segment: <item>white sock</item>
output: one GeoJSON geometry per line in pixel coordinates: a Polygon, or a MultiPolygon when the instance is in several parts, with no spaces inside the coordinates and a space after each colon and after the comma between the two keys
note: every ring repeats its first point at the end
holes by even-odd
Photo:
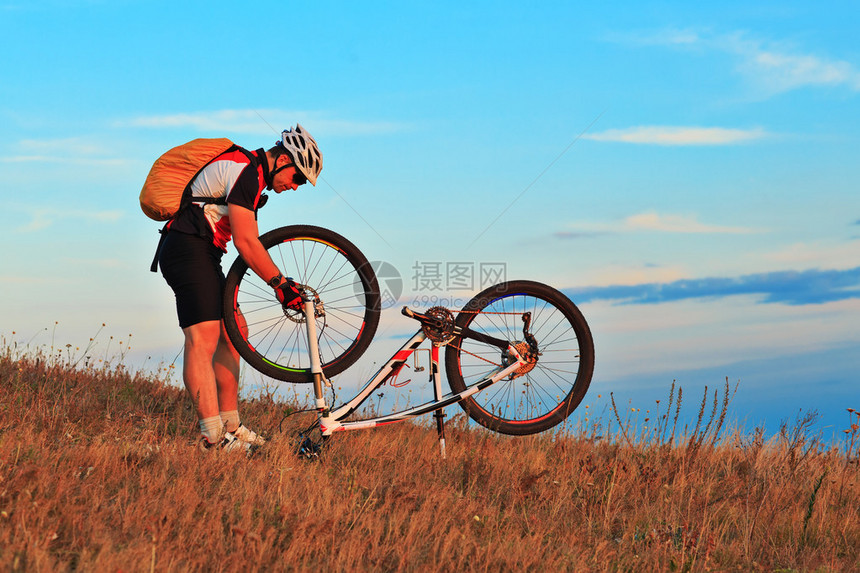
{"type": "Polygon", "coordinates": [[[220,416],[214,416],[204,419],[200,419],[199,422],[201,433],[211,444],[217,443],[220,438],[224,424],[220,416]]]}
{"type": "Polygon", "coordinates": [[[235,432],[240,425],[240,419],[239,414],[237,410],[231,411],[220,411],[220,417],[224,424],[226,430],[230,432],[235,432]]]}

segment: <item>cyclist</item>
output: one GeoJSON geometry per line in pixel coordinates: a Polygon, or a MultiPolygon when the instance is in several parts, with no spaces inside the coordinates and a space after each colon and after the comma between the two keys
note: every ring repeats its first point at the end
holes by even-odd
{"type": "Polygon", "coordinates": [[[279,194],[286,190],[295,190],[308,181],[315,185],[322,167],[322,157],[315,139],[299,124],[294,128],[283,131],[279,142],[268,150],[249,151],[233,146],[210,162],[191,182],[192,198],[226,198],[226,204],[191,203],[166,224],[165,237],[157,255],[162,274],[175,295],[178,318],[185,337],[184,350],[183,381],[194,403],[201,431],[199,446],[205,450],[213,448],[249,450],[266,442],[263,438],[241,423],[238,411],[239,356],[227,337],[222,320],[222,302],[225,277],[220,262],[231,237],[239,253],[251,269],[272,287],[275,295],[285,308],[301,309],[301,299],[296,284],[282,273],[259,241],[256,212],[267,200],[262,190],[267,189],[279,194]]]}

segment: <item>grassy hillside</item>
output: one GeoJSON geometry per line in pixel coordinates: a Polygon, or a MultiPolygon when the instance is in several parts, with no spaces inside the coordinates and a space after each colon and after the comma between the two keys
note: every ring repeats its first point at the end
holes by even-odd
{"type": "Polygon", "coordinates": [[[674,435],[670,410],[651,430],[627,428],[610,440],[602,430],[610,421],[564,435],[506,438],[455,422],[448,425],[448,459],[440,459],[435,432],[407,423],[335,437],[321,463],[304,462],[293,455],[291,435],[309,416],[301,413],[278,427],[289,406],[263,398],[243,403],[244,418],[274,438],[261,455],[252,459],[227,454],[205,455],[191,446],[196,434],[194,415],[184,393],[152,376],[133,375],[119,367],[71,365],[72,360],[0,349],[0,568],[9,571],[273,571],[328,567],[336,570],[625,571],[746,570],[860,571],[860,479],[856,412],[846,413],[845,443],[823,445],[805,434],[803,421],[768,443],[758,434],[717,436],[721,416],[716,405],[699,430],[674,435]]]}

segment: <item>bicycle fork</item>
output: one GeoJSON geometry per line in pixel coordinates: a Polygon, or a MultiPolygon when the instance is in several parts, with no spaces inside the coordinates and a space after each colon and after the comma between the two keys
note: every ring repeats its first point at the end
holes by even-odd
{"type": "Polygon", "coordinates": [[[328,410],[323,391],[323,374],[320,357],[318,344],[314,302],[312,299],[304,300],[304,311],[306,322],[306,331],[308,339],[308,347],[310,356],[312,377],[315,399],[315,406],[321,416],[328,416],[328,410]]]}

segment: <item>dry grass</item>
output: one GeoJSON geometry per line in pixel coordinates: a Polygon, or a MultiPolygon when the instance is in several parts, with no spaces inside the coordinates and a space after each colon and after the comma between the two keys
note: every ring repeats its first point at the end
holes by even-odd
{"type": "Polygon", "coordinates": [[[287,406],[262,398],[243,403],[244,417],[275,438],[259,457],[248,459],[228,454],[204,455],[191,447],[196,424],[188,401],[179,390],[153,377],[129,374],[121,366],[99,369],[39,355],[17,356],[7,348],[0,355],[0,569],[15,571],[169,571],[306,570],[323,566],[334,570],[501,571],[727,571],[860,571],[860,479],[856,423],[843,444],[823,445],[806,436],[803,419],[770,441],[736,432],[719,436],[726,410],[707,400],[699,427],[685,431],[672,425],[678,403],[671,404],[650,430],[635,430],[619,415],[612,436],[591,429],[524,438],[505,438],[455,422],[448,424],[448,460],[440,459],[434,432],[408,423],[335,437],[319,464],[296,459],[290,439],[301,415],[282,433],[277,429],[287,406]]]}

